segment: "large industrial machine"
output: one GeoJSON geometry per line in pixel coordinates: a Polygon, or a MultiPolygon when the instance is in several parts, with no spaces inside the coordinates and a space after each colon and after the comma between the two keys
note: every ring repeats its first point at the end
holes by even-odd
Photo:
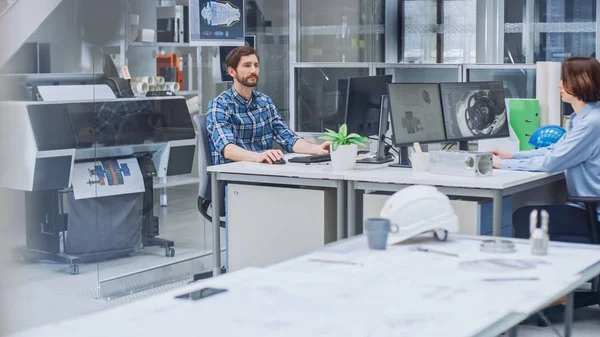
{"type": "Polygon", "coordinates": [[[74,100],[61,100],[61,88],[41,88],[47,85],[88,88],[96,93],[114,91],[113,86],[104,84],[106,79],[99,75],[25,75],[12,78],[16,88],[12,94],[15,100],[0,102],[0,151],[3,161],[3,168],[0,172],[0,187],[25,191],[26,227],[26,246],[18,251],[27,260],[52,260],[70,265],[70,274],[78,274],[79,264],[130,255],[133,251],[149,246],[164,247],[167,258],[175,255],[174,242],[160,238],[158,218],[153,215],[153,177],[191,173],[195,149],[195,133],[184,97],[149,97],[109,98],[86,97],[85,91],[74,100]],[[137,169],[143,180],[143,189],[109,195],[97,195],[79,200],[73,188],[82,177],[75,173],[82,163],[90,167],[86,182],[99,192],[106,187],[120,184],[127,188],[127,180],[137,169]],[[130,164],[117,164],[125,160],[130,164]]]}

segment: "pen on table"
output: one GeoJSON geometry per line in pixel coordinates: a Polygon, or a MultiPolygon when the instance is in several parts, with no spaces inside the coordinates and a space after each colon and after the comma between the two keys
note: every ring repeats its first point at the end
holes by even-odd
{"type": "Polygon", "coordinates": [[[459,255],[452,253],[440,251],[430,249],[421,247],[418,247],[417,250],[423,252],[428,252],[440,254],[449,256],[458,257],[459,257],[459,255]]]}
{"type": "Polygon", "coordinates": [[[362,265],[359,263],[350,261],[336,260],[318,259],[309,259],[309,261],[314,262],[329,263],[334,264],[338,264],[357,265],[362,265]]]}
{"type": "Polygon", "coordinates": [[[492,282],[511,281],[535,281],[539,280],[539,279],[535,277],[530,277],[532,278],[490,278],[484,279],[481,281],[492,282]]]}

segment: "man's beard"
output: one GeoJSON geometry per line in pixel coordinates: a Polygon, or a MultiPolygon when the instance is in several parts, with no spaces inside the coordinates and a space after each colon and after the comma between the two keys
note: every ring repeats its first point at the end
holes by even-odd
{"type": "Polygon", "coordinates": [[[242,79],[238,76],[236,76],[236,80],[241,84],[247,87],[255,87],[258,83],[258,79],[259,79],[258,75],[251,75],[244,79],[242,79]],[[255,82],[249,82],[248,80],[253,77],[257,78],[255,82]]]}

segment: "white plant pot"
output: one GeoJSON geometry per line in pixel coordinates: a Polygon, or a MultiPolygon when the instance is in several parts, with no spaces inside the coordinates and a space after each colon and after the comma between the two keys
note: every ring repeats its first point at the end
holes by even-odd
{"type": "Polygon", "coordinates": [[[343,145],[339,146],[336,150],[331,152],[331,159],[333,170],[339,171],[344,170],[351,170],[355,167],[358,149],[357,144],[351,144],[349,145],[343,145]]]}

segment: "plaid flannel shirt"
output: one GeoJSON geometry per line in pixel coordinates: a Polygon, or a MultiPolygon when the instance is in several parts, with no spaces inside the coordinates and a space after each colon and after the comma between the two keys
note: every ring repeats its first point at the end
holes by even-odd
{"type": "Polygon", "coordinates": [[[208,133],[211,155],[213,164],[223,164],[231,161],[224,158],[223,151],[228,144],[234,144],[244,149],[256,152],[263,152],[272,148],[273,140],[280,144],[287,152],[293,152],[293,146],[299,138],[287,125],[275,106],[270,97],[258,92],[254,91],[250,102],[246,100],[232,88],[222,93],[208,104],[206,125],[208,133]]]}

